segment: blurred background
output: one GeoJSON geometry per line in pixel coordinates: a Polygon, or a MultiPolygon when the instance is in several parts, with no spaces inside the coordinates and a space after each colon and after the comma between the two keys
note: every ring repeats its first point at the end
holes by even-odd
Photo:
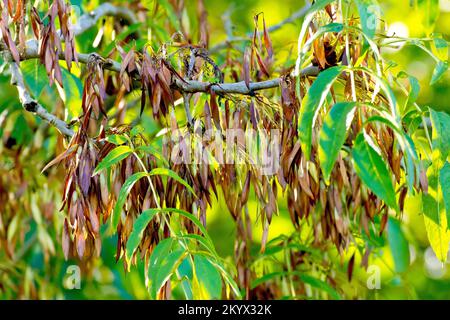
{"type": "MultiPolygon", "coordinates": [[[[22,173],[32,188],[41,189],[34,195],[30,195],[25,205],[17,204],[16,210],[23,212],[16,223],[29,225],[21,234],[23,246],[13,261],[1,258],[5,255],[0,250],[0,299],[18,298],[79,299],[147,299],[148,295],[144,283],[144,269],[141,262],[128,273],[124,272],[123,265],[114,259],[116,242],[116,237],[104,237],[101,258],[94,261],[89,275],[82,273],[81,289],[68,290],[66,283],[68,277],[67,268],[71,265],[77,265],[77,261],[64,261],[60,240],[62,213],[58,212],[61,204],[52,200],[60,198],[61,182],[48,180],[44,174],[37,173],[49,159],[49,154],[59,154],[62,148],[60,139],[55,136],[45,137],[42,131],[32,132],[28,123],[40,124],[33,116],[22,112],[15,89],[9,85],[9,77],[3,70],[0,76],[0,136],[3,140],[14,139],[16,144],[23,145],[27,156],[28,166],[35,165],[35,172],[25,168],[22,173]],[[44,205],[36,203],[43,199],[50,199],[44,205]],[[8,132],[8,138],[3,134],[8,132]]],[[[372,256],[370,264],[378,266],[381,273],[381,287],[376,290],[369,290],[366,285],[368,274],[360,265],[357,259],[352,284],[344,280],[338,283],[349,298],[377,299],[450,299],[450,266],[438,261],[429,245],[422,217],[419,211],[419,199],[411,199],[405,211],[402,227],[410,249],[410,264],[406,272],[396,272],[387,238],[380,238],[380,249],[372,256]]],[[[279,22],[304,6],[304,2],[296,0],[273,1],[269,0],[244,0],[212,1],[206,0],[205,4],[209,15],[211,47],[225,40],[226,36],[223,17],[228,14],[234,36],[243,36],[253,31],[253,16],[262,11],[269,27],[279,22]]],[[[406,71],[418,79],[421,86],[418,104],[450,113],[450,72],[446,73],[436,85],[429,85],[435,62],[429,55],[415,46],[405,45],[382,53],[385,58],[394,62],[392,68],[406,71]]],[[[421,21],[423,13],[410,6],[410,0],[384,0],[379,2],[388,33],[408,37],[424,37],[430,32],[421,21]]],[[[234,224],[224,203],[220,201],[207,215],[207,228],[216,245],[219,255],[232,258],[234,245],[234,224]]],[[[287,61],[285,65],[292,65],[296,57],[297,36],[300,29],[301,21],[296,21],[271,34],[277,60],[287,61]]],[[[294,231],[284,199],[279,199],[280,214],[273,219],[269,233],[269,240],[281,234],[290,234],[294,231]]],[[[440,13],[433,32],[442,34],[446,40],[450,42],[450,0],[440,0],[440,13]]],[[[79,79],[70,75],[64,75],[65,86],[71,90],[66,99],[76,107],[82,92],[82,85],[79,79]]],[[[37,76],[27,79],[43,92],[41,104],[51,109],[54,103],[52,89],[45,87],[46,80],[37,76]]],[[[0,154],[0,173],[4,189],[8,182],[6,176],[11,166],[8,151],[5,147],[0,154]]],[[[253,214],[254,248],[258,252],[262,231],[261,222],[253,214]]],[[[85,11],[93,9],[98,5],[98,1],[86,2],[77,0],[71,4],[77,4],[85,11]]],[[[337,260],[338,272],[337,278],[345,278],[347,267],[345,262],[337,260]]],[[[249,199],[249,212],[256,212],[256,202],[249,199]]],[[[153,8],[153,0],[142,1],[143,7],[153,8]]],[[[144,115],[141,123],[150,126],[152,120],[144,115]]],[[[92,30],[86,37],[93,39],[98,31],[92,30]]],[[[82,40],[78,40],[80,47],[90,46],[82,40]]],[[[195,1],[185,0],[188,4],[195,8],[195,1]]],[[[9,198],[12,207],[16,200],[9,198]]],[[[29,68],[36,68],[31,63],[29,68]]],[[[34,92],[39,96],[42,92],[34,92]]]]}

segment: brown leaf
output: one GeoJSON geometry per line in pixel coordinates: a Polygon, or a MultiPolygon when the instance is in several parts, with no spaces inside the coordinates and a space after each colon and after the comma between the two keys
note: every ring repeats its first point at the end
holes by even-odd
{"type": "Polygon", "coordinates": [[[243,70],[243,77],[246,85],[249,90],[250,88],[250,58],[251,52],[249,48],[246,48],[245,53],[244,51],[243,70]]]}
{"type": "Polygon", "coordinates": [[[381,236],[383,232],[384,231],[387,224],[388,218],[388,213],[385,213],[382,217],[380,223],[380,228],[379,235],[381,236]]]}
{"type": "Polygon", "coordinates": [[[264,42],[266,50],[268,54],[269,59],[272,60],[273,56],[273,49],[272,44],[266,25],[264,15],[263,17],[263,26],[264,42]]]}
{"type": "Polygon", "coordinates": [[[255,102],[251,101],[249,106],[250,120],[254,130],[257,130],[256,109],[255,111],[254,103],[255,102]]]}
{"type": "Polygon", "coordinates": [[[256,48],[255,51],[257,59],[258,64],[262,73],[267,77],[271,76],[270,75],[267,66],[266,66],[264,61],[263,61],[259,52],[256,48]]]}
{"type": "Polygon", "coordinates": [[[219,108],[217,103],[216,96],[215,92],[212,89],[210,92],[210,106],[212,118],[215,124],[216,128],[220,131],[221,131],[220,119],[219,108]]]}
{"type": "Polygon", "coordinates": [[[348,264],[347,271],[348,281],[351,282],[353,273],[355,258],[355,252],[350,259],[348,264]]]}
{"type": "Polygon", "coordinates": [[[51,161],[42,169],[41,173],[45,171],[52,166],[56,164],[57,164],[71,155],[77,150],[78,146],[78,144],[73,144],[75,145],[70,146],[66,151],[59,155],[51,161]]]}
{"type": "Polygon", "coordinates": [[[76,235],[77,251],[79,258],[82,259],[84,255],[86,242],[82,231],[81,229],[78,229],[78,231],[76,235]]]}
{"type": "Polygon", "coordinates": [[[24,3],[22,2],[25,0],[17,0],[16,11],[16,12],[13,18],[13,22],[15,23],[19,21],[22,17],[23,13],[23,7],[24,3]]]}
{"type": "Polygon", "coordinates": [[[249,194],[250,185],[251,175],[251,171],[248,171],[246,177],[246,181],[245,179],[244,185],[242,189],[241,197],[240,202],[241,202],[241,206],[243,206],[247,203],[249,194]]]}

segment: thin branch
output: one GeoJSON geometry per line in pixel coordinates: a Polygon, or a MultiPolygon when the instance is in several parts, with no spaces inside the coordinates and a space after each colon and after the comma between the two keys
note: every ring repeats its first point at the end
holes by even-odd
{"type": "Polygon", "coordinates": [[[54,126],[63,134],[70,137],[74,135],[73,129],[70,129],[66,122],[62,121],[54,115],[50,113],[41,105],[35,100],[31,96],[27,90],[24,83],[23,76],[19,68],[15,62],[10,62],[11,78],[11,83],[17,87],[18,92],[20,101],[25,110],[34,113],[44,120],[50,124],[54,126]]]}
{"type": "Polygon", "coordinates": [[[129,8],[123,7],[115,6],[109,3],[103,3],[94,10],[88,13],[81,16],[77,22],[73,27],[74,35],[76,36],[96,25],[99,20],[103,17],[107,16],[111,16],[122,19],[132,24],[137,22],[137,19],[135,15],[129,8]]]}
{"type": "MultiPolygon", "coordinates": [[[[304,17],[308,12],[311,6],[309,3],[306,3],[305,6],[291,14],[290,16],[276,24],[271,26],[267,28],[268,32],[274,32],[280,29],[285,25],[293,22],[299,19],[304,17]]],[[[233,43],[238,42],[242,42],[251,41],[251,37],[253,36],[253,32],[249,32],[251,33],[247,33],[246,37],[236,37],[228,35],[226,40],[217,44],[213,47],[209,49],[209,52],[213,53],[221,50],[228,47],[233,43]]],[[[230,17],[229,13],[226,13],[223,18],[228,20],[230,17]]],[[[224,22],[226,29],[229,28],[224,22]]]]}
{"type": "Polygon", "coordinates": [[[285,24],[291,23],[298,19],[303,18],[308,12],[311,6],[309,3],[306,3],[305,6],[291,14],[289,17],[270,27],[267,29],[269,32],[273,32],[278,30],[282,28],[285,24]]]}
{"type": "MultiPolygon", "coordinates": [[[[216,83],[202,82],[191,80],[183,80],[176,78],[171,86],[183,93],[209,92],[211,89],[219,94],[238,94],[251,95],[256,91],[278,87],[280,82],[280,78],[277,78],[260,82],[251,82],[248,89],[244,81],[233,83],[216,83]]],[[[38,58],[39,56],[37,47],[27,47],[23,52],[20,58],[24,60],[29,59],[38,58]]],[[[104,68],[116,72],[120,72],[121,68],[121,64],[119,62],[109,59],[105,59],[104,68]]],[[[310,66],[301,71],[301,76],[305,77],[308,76],[317,76],[319,72],[318,67],[310,66]]],[[[85,64],[88,62],[90,54],[84,54],[78,53],[78,61],[85,64]]],[[[62,52],[59,57],[62,61],[65,59],[64,55],[62,52]]],[[[138,77],[134,80],[140,80],[138,77]]]]}
{"type": "MultiPolygon", "coordinates": [[[[208,92],[212,89],[215,93],[222,94],[236,94],[251,95],[260,90],[275,88],[279,86],[281,79],[279,78],[258,82],[251,82],[248,88],[244,81],[233,83],[213,83],[194,81],[188,81],[184,82],[176,77],[174,85],[179,91],[192,93],[201,92],[208,92]]],[[[319,72],[318,67],[310,66],[301,71],[301,77],[312,76],[317,76],[319,72]]]]}

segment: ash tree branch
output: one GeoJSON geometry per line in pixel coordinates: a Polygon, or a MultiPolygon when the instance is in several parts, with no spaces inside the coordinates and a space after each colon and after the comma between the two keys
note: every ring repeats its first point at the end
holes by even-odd
{"type": "MultiPolygon", "coordinates": [[[[182,80],[178,78],[175,78],[171,86],[182,93],[193,93],[202,92],[206,93],[210,92],[210,89],[219,94],[237,94],[250,95],[257,91],[279,87],[280,82],[280,78],[273,79],[259,82],[251,82],[248,89],[244,81],[233,83],[215,83],[203,82],[192,80],[182,80]]],[[[36,47],[27,47],[21,56],[21,59],[33,59],[39,57],[38,48],[36,47]]],[[[105,59],[105,63],[104,68],[116,72],[120,72],[121,68],[121,64],[119,62],[109,59],[105,59]]],[[[300,71],[302,77],[313,76],[317,76],[319,72],[318,68],[314,66],[310,66],[300,71]]],[[[80,63],[87,63],[91,54],[85,54],[79,53],[77,56],[80,63]]],[[[59,57],[62,61],[65,59],[64,55],[62,52],[59,57]]],[[[140,81],[138,77],[134,80],[140,81]]]]}
{"type": "MultiPolygon", "coordinates": [[[[43,106],[33,99],[27,90],[19,66],[6,54],[7,61],[10,61],[11,83],[16,86],[19,95],[19,99],[25,110],[35,114],[56,128],[64,135],[70,137],[74,136],[74,131],[69,127],[67,123],[57,117],[46,110],[43,106]]],[[[99,20],[105,16],[114,16],[125,20],[131,23],[135,23],[137,21],[136,17],[132,11],[123,7],[117,7],[109,3],[103,3],[96,9],[80,17],[77,23],[72,26],[73,30],[75,36],[80,34],[96,25],[99,20]]],[[[26,41],[26,47],[21,54],[21,59],[39,58],[39,41],[34,39],[26,41]]],[[[79,57],[86,63],[89,55],[80,54],[79,57]]],[[[4,46],[0,44],[0,51],[5,50],[4,46]]],[[[64,53],[61,53],[60,59],[64,59],[64,53]]],[[[63,41],[60,30],[57,32],[63,41]]]]}
{"type": "Polygon", "coordinates": [[[35,100],[33,99],[27,90],[24,83],[23,76],[18,66],[15,62],[10,62],[11,79],[11,83],[16,86],[19,95],[19,99],[24,109],[35,114],[50,124],[55,127],[63,134],[71,138],[74,134],[74,131],[69,128],[68,124],[47,111],[46,109],[35,100]]]}
{"type": "MultiPolygon", "coordinates": [[[[173,88],[179,91],[183,94],[190,94],[200,92],[208,93],[212,90],[219,94],[236,94],[251,95],[260,90],[275,88],[279,86],[281,79],[279,78],[258,82],[251,82],[248,87],[244,81],[233,83],[213,83],[175,78],[172,84],[173,88]]],[[[35,100],[34,100],[26,89],[23,79],[22,73],[16,63],[15,64],[9,56],[12,78],[12,83],[17,87],[19,94],[19,98],[26,111],[32,112],[57,128],[63,134],[69,137],[74,135],[73,131],[66,123],[50,113],[35,100]]],[[[117,7],[109,3],[104,3],[94,10],[80,17],[77,23],[73,26],[74,36],[78,35],[92,27],[104,16],[113,16],[121,18],[133,24],[137,19],[133,12],[126,8],[122,7],[117,7]]],[[[30,40],[26,42],[26,46],[20,54],[22,60],[33,59],[39,58],[39,42],[36,40],[30,40]]],[[[306,6],[278,24],[271,27],[268,31],[274,31],[279,29],[285,24],[293,21],[305,15],[310,5],[306,6]]],[[[116,72],[121,72],[121,63],[106,58],[104,68],[116,72]]],[[[318,67],[310,66],[301,71],[301,76],[317,76],[319,72],[318,67]]],[[[78,62],[86,64],[92,54],[77,53],[78,62]]],[[[64,52],[61,52],[58,59],[65,60],[64,52]]],[[[135,78],[136,82],[141,79],[135,78]]],[[[0,51],[5,49],[0,47],[0,51]]]]}

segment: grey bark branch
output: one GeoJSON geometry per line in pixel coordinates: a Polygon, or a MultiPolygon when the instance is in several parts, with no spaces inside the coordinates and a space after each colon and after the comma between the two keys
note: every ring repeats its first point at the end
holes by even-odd
{"type": "MultiPolygon", "coordinates": [[[[20,101],[24,109],[35,114],[50,124],[54,126],[63,134],[69,137],[74,136],[74,131],[69,127],[67,123],[47,111],[43,106],[33,99],[27,90],[19,67],[11,58],[9,54],[6,54],[7,61],[10,61],[11,79],[11,83],[17,87],[20,101]]],[[[132,11],[123,7],[117,7],[109,3],[103,3],[96,9],[80,17],[76,24],[72,26],[73,30],[75,36],[80,34],[96,25],[99,20],[105,16],[113,16],[124,19],[131,23],[137,22],[136,17],[132,11]]],[[[26,59],[39,58],[39,42],[34,39],[26,41],[26,48],[21,54],[22,59],[26,59]]],[[[78,57],[83,59],[82,62],[86,63],[89,55],[78,54],[78,57]]],[[[64,53],[61,53],[60,59],[64,59],[64,53]]],[[[0,51],[5,49],[0,44],[0,51]]],[[[60,31],[57,32],[62,38],[60,31]]]]}
{"type": "Polygon", "coordinates": [[[18,92],[20,101],[25,110],[34,113],[41,118],[50,124],[55,127],[63,134],[70,137],[74,135],[73,130],[69,128],[68,124],[47,111],[46,109],[35,100],[34,100],[26,89],[22,74],[19,68],[15,62],[10,62],[11,78],[11,83],[17,87],[18,92]]]}
{"type": "MultiPolygon", "coordinates": [[[[209,92],[211,89],[219,94],[241,94],[248,95],[260,90],[268,89],[278,87],[280,83],[280,78],[273,79],[259,82],[251,82],[248,89],[244,81],[233,83],[213,83],[190,80],[186,80],[184,81],[176,77],[172,86],[176,89],[183,93],[209,92]]],[[[21,57],[23,59],[29,59],[38,58],[39,56],[37,47],[32,48],[28,46],[21,57]]],[[[109,59],[105,59],[106,63],[103,68],[120,73],[121,65],[119,62],[109,59]]],[[[317,76],[319,72],[318,67],[310,66],[301,71],[301,76],[305,77],[308,76],[317,76]]],[[[86,64],[88,61],[90,54],[84,54],[78,53],[78,62],[86,64]]],[[[63,52],[59,58],[63,60],[65,59],[63,52]]],[[[140,80],[139,78],[134,80],[140,80]]]]}

